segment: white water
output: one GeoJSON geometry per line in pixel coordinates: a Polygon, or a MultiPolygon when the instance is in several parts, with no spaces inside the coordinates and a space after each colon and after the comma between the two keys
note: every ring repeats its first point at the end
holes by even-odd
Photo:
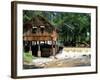
{"type": "Polygon", "coordinates": [[[84,55],[89,55],[91,53],[89,52],[83,52],[85,51],[81,52],[73,52],[71,51],[67,52],[63,50],[62,53],[57,54],[56,56],[59,60],[60,59],[73,58],[81,58],[83,54],[84,55]]]}
{"type": "MultiPolygon", "coordinates": [[[[80,52],[73,52],[71,51],[67,52],[63,50],[61,51],[63,52],[61,52],[55,56],[57,59],[64,59],[73,58],[71,59],[78,58],[83,58],[82,54],[83,55],[89,55],[91,53],[89,52],[84,52],[86,51],[80,52]]],[[[48,62],[50,62],[54,60],[54,57],[52,56],[48,58],[43,58],[43,57],[35,59],[34,61],[33,59],[33,63],[38,64],[42,64],[48,62]]]]}

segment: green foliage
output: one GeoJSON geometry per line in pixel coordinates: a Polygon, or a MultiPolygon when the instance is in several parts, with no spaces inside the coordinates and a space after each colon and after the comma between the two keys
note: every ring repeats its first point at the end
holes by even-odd
{"type": "Polygon", "coordinates": [[[28,52],[23,54],[24,55],[23,60],[24,58],[24,62],[31,63],[33,59],[35,59],[35,57],[33,57],[31,53],[28,52]]]}
{"type": "Polygon", "coordinates": [[[79,42],[83,42],[90,43],[91,39],[90,41],[91,31],[91,27],[90,29],[91,25],[91,14],[87,13],[77,13],[65,12],[61,12],[45,11],[34,11],[28,10],[30,11],[24,10],[23,13],[23,21],[24,23],[32,19],[33,16],[39,15],[43,17],[53,25],[59,30],[59,37],[60,41],[67,42],[65,41],[70,42],[70,41],[79,42]]]}

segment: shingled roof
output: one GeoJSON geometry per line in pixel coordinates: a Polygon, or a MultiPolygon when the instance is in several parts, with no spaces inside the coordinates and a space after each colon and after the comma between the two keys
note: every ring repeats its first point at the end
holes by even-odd
{"type": "Polygon", "coordinates": [[[35,16],[29,21],[25,23],[23,27],[24,31],[25,32],[30,29],[34,26],[36,27],[45,26],[45,30],[50,33],[56,28],[47,20],[43,17],[39,15],[38,15],[36,16],[35,16]]]}

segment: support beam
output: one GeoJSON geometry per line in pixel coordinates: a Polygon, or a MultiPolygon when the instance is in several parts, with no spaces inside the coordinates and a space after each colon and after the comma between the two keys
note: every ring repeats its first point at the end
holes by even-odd
{"type": "Polygon", "coordinates": [[[54,41],[55,49],[55,53],[57,53],[57,48],[56,41],[54,41]]]}
{"type": "Polygon", "coordinates": [[[31,50],[32,42],[30,40],[29,45],[29,53],[32,54],[32,48],[31,50]]]}
{"type": "Polygon", "coordinates": [[[54,58],[55,58],[56,52],[55,45],[55,41],[52,41],[52,50],[54,58]]]}
{"type": "Polygon", "coordinates": [[[39,40],[38,49],[38,57],[41,57],[41,53],[40,46],[40,42],[39,40]]]}

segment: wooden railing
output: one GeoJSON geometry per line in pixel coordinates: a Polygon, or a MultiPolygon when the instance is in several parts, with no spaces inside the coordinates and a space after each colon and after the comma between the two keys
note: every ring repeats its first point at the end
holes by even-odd
{"type": "Polygon", "coordinates": [[[46,40],[50,41],[48,40],[53,40],[53,36],[52,38],[51,34],[32,34],[28,35],[24,35],[23,38],[24,41],[48,41],[46,40]]]}

